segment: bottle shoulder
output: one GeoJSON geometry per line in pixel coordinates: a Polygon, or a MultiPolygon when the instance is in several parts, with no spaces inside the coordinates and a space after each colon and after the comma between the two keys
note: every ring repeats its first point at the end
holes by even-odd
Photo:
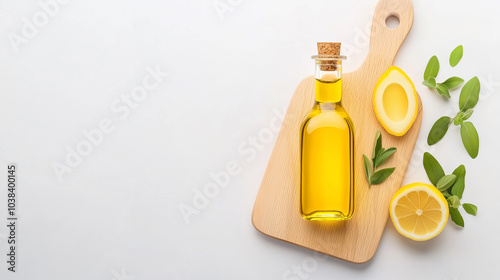
{"type": "Polygon", "coordinates": [[[302,130],[306,129],[309,133],[319,128],[328,127],[342,129],[353,130],[354,128],[352,121],[350,117],[346,111],[340,106],[332,110],[322,110],[315,107],[310,112],[305,119],[302,124],[302,130]]]}

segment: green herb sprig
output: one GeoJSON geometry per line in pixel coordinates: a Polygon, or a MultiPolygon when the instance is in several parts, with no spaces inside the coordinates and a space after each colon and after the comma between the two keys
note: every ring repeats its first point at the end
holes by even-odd
{"type": "MultiPolygon", "coordinates": [[[[441,83],[436,83],[436,78],[439,72],[440,66],[437,56],[432,56],[428,63],[424,72],[424,81],[421,83],[423,84],[431,89],[436,89],[439,94],[447,98],[451,98],[450,91],[460,86],[464,81],[462,78],[454,76],[447,79],[441,83]]],[[[452,67],[456,66],[460,61],[463,55],[463,49],[462,45],[460,45],[453,50],[450,56],[449,62],[452,67]]]]}
{"type": "Polygon", "coordinates": [[[476,216],[477,212],[477,208],[474,204],[468,203],[461,203],[462,196],[465,188],[465,178],[466,170],[464,165],[461,165],[454,170],[452,174],[446,175],[442,167],[439,163],[430,153],[426,152],[423,158],[423,165],[429,179],[432,183],[443,195],[447,199],[449,211],[452,221],[459,226],[464,227],[464,221],[459,209],[460,205],[470,215],[476,216]]]}
{"type": "MultiPolygon", "coordinates": [[[[440,118],[435,122],[430,131],[427,140],[428,145],[433,145],[440,141],[445,135],[451,125],[460,126],[460,135],[464,146],[471,158],[476,158],[479,150],[479,137],[476,129],[472,122],[467,121],[472,115],[474,111],[473,109],[479,100],[480,84],[478,77],[472,77],[462,88],[459,100],[459,111],[454,117],[444,116],[440,118]]],[[[434,88],[442,95],[450,98],[449,90],[459,87],[465,81],[458,77],[453,77],[449,78],[442,83],[436,83],[435,79],[439,71],[439,62],[436,56],[432,56],[428,63],[424,73],[424,80],[423,84],[432,89],[434,88]]],[[[459,45],[452,52],[449,59],[450,66],[454,67],[459,63],[463,55],[463,46],[459,45]]]]}
{"type": "Polygon", "coordinates": [[[377,131],[375,139],[374,144],[371,161],[367,156],[363,154],[363,158],[365,170],[366,177],[369,184],[369,189],[372,186],[370,185],[379,184],[386,180],[394,171],[396,167],[386,168],[375,171],[377,167],[381,166],[385,161],[395,153],[397,149],[393,147],[386,149],[382,148],[382,136],[380,131],[377,131]]]}

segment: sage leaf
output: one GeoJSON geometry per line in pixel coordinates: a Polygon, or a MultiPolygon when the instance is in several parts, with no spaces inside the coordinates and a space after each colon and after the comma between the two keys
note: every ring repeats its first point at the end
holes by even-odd
{"type": "Polygon", "coordinates": [[[429,79],[431,77],[436,78],[439,71],[439,62],[437,56],[436,57],[435,55],[431,57],[428,63],[424,72],[424,81],[429,79]]]}
{"type": "Polygon", "coordinates": [[[475,77],[471,78],[464,86],[461,91],[460,97],[459,100],[459,107],[461,111],[465,111],[472,108],[477,104],[479,97],[480,88],[480,84],[479,80],[476,75],[475,77]]]}
{"type": "Polygon", "coordinates": [[[393,167],[391,168],[389,168],[381,169],[377,171],[372,175],[370,184],[379,184],[383,182],[385,180],[394,172],[395,168],[393,167]]]}
{"type": "Polygon", "coordinates": [[[377,154],[382,147],[382,136],[380,131],[378,130],[377,130],[375,139],[373,152],[372,154],[372,158],[374,161],[377,155],[377,154]]]}
{"type": "Polygon", "coordinates": [[[466,149],[468,153],[473,159],[477,157],[479,148],[479,139],[477,131],[474,126],[471,122],[463,122],[461,126],[460,132],[463,144],[466,149]]]}
{"type": "Polygon", "coordinates": [[[469,109],[463,113],[462,120],[466,120],[469,119],[472,114],[473,114],[474,110],[473,109],[469,109]]]}
{"type": "Polygon", "coordinates": [[[457,177],[454,184],[451,189],[451,194],[456,196],[460,199],[462,199],[462,197],[465,187],[465,180],[466,170],[464,165],[462,164],[453,171],[453,174],[457,176],[457,177]]]}
{"type": "Polygon", "coordinates": [[[385,149],[384,148],[380,148],[376,155],[374,163],[374,167],[375,166],[375,162],[385,151],[385,149]]]}
{"type": "Polygon", "coordinates": [[[451,196],[448,198],[447,199],[449,206],[453,208],[458,209],[460,205],[460,199],[456,196],[451,196]]]}
{"type": "Polygon", "coordinates": [[[454,119],[453,123],[454,123],[455,126],[457,126],[463,123],[463,117],[464,113],[460,111],[454,119]]]}
{"type": "Polygon", "coordinates": [[[430,181],[431,181],[434,186],[436,186],[438,182],[445,174],[443,169],[439,163],[430,153],[426,152],[425,151],[423,158],[423,162],[424,168],[430,181]]]}
{"type": "Polygon", "coordinates": [[[376,168],[388,159],[396,150],[396,148],[392,147],[386,150],[382,146],[382,136],[380,131],[378,130],[375,138],[374,145],[372,153],[372,158],[371,162],[367,156],[363,154],[363,159],[367,181],[368,181],[370,189],[372,184],[380,184],[385,180],[394,172],[395,168],[389,168],[376,171],[376,168]]]}
{"type": "Polygon", "coordinates": [[[364,163],[366,177],[368,182],[372,181],[371,180],[372,168],[371,163],[367,156],[365,155],[363,155],[363,159],[364,163]]]}
{"type": "Polygon", "coordinates": [[[386,150],[378,156],[377,157],[374,167],[378,167],[384,163],[397,149],[394,147],[392,147],[386,150]]]}
{"type": "Polygon", "coordinates": [[[461,44],[454,49],[450,55],[449,61],[450,65],[450,66],[455,67],[460,61],[463,55],[463,47],[461,44]]]}
{"type": "Polygon", "coordinates": [[[449,78],[442,83],[441,84],[445,86],[450,90],[451,90],[461,85],[464,81],[463,79],[455,76],[449,78]]]}
{"type": "Polygon", "coordinates": [[[464,227],[464,222],[463,218],[458,209],[454,208],[449,208],[449,213],[453,222],[459,226],[464,227]]]}
{"type": "Polygon", "coordinates": [[[452,174],[448,175],[443,176],[438,182],[437,181],[436,187],[438,190],[442,192],[448,190],[454,183],[457,177],[456,175],[452,174]]]}
{"type": "Polygon", "coordinates": [[[474,205],[469,203],[465,203],[462,205],[465,211],[469,214],[475,216],[477,215],[477,206],[474,205]]]}
{"type": "Polygon", "coordinates": [[[438,83],[436,87],[436,89],[440,95],[444,96],[448,98],[451,98],[451,96],[450,96],[448,88],[444,85],[440,83],[438,83]]]}
{"type": "Polygon", "coordinates": [[[446,198],[450,197],[452,195],[446,191],[441,193],[444,194],[442,195],[446,198]]]}
{"type": "Polygon", "coordinates": [[[428,79],[422,82],[422,84],[432,89],[436,88],[436,82],[435,78],[431,77],[428,78],[428,79]]]}
{"type": "Polygon", "coordinates": [[[435,122],[430,131],[427,140],[428,145],[433,145],[440,141],[443,138],[447,131],[451,122],[451,118],[446,116],[443,116],[435,122]]]}

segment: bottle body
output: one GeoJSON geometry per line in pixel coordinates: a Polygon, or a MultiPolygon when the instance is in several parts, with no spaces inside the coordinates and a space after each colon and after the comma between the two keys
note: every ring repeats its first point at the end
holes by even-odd
{"type": "Polygon", "coordinates": [[[349,116],[340,103],[342,84],[341,74],[337,73],[331,77],[324,75],[316,79],[316,103],[302,124],[301,131],[300,210],[302,217],[307,220],[347,220],[351,218],[354,212],[354,126],[349,116]]]}

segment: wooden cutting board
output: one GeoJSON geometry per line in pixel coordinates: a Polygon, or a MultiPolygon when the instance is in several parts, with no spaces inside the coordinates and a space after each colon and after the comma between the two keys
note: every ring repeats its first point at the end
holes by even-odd
{"type": "Polygon", "coordinates": [[[411,0],[379,0],[375,10],[371,30],[369,52],[363,64],[356,71],[344,74],[344,81],[342,103],[355,124],[355,212],[351,220],[342,222],[328,221],[305,221],[299,213],[300,125],[313,106],[315,97],[314,88],[314,77],[307,77],[298,86],[292,98],[261,184],[253,210],[252,222],[256,229],[266,235],[355,263],[362,263],[371,259],[376,251],[389,215],[389,204],[393,195],[400,187],[416,142],[422,119],[422,105],[419,97],[419,108],[417,117],[412,127],[404,136],[398,137],[388,134],[379,123],[373,111],[372,100],[372,93],[377,80],[392,64],[399,49],[413,25],[413,6],[411,0]],[[362,154],[371,156],[376,130],[381,130],[383,137],[383,147],[397,147],[397,151],[383,166],[387,167],[395,166],[396,170],[390,178],[380,185],[374,185],[370,190],[365,177],[362,154]],[[400,22],[398,28],[390,29],[385,23],[388,16],[396,16],[400,22]]]}

